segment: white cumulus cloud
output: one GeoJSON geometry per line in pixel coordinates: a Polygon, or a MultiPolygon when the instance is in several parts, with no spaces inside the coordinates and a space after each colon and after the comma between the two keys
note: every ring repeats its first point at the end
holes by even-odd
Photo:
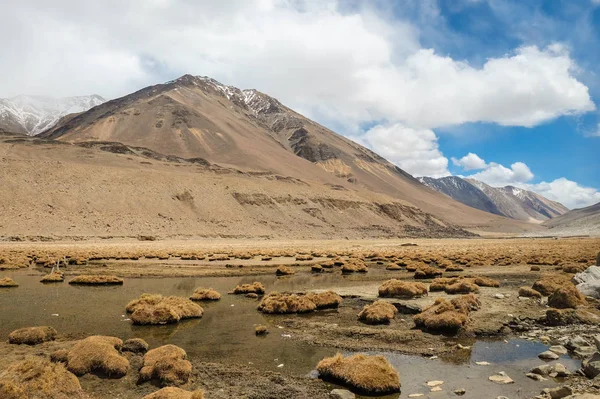
{"type": "Polygon", "coordinates": [[[370,148],[374,151],[409,173],[416,176],[425,176],[440,177],[449,175],[448,168],[448,160],[439,149],[436,135],[432,130],[424,129],[414,129],[398,124],[379,125],[372,128],[360,137],[353,137],[354,140],[370,148]]]}
{"type": "Polygon", "coordinates": [[[534,175],[526,164],[522,162],[515,162],[509,168],[497,163],[491,162],[484,170],[468,177],[470,177],[482,181],[493,186],[497,186],[514,185],[520,183],[525,183],[533,179],[534,175]]]}
{"type": "Polygon", "coordinates": [[[458,166],[467,171],[472,170],[478,170],[486,168],[487,165],[485,161],[476,154],[472,153],[469,153],[463,157],[459,159],[452,157],[452,161],[454,165],[458,166]]]}

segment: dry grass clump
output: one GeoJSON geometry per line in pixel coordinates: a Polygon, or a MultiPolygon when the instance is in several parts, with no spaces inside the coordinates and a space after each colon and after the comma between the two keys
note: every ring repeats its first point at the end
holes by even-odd
{"type": "Polygon", "coordinates": [[[285,266],[279,266],[276,271],[276,275],[279,276],[291,275],[295,274],[295,272],[291,267],[285,266]]]}
{"type": "Polygon", "coordinates": [[[317,309],[321,309],[336,308],[340,305],[343,300],[341,296],[331,290],[326,292],[316,293],[310,292],[305,295],[308,300],[312,301],[316,305],[317,309]]]}
{"type": "Polygon", "coordinates": [[[445,270],[448,272],[460,272],[464,271],[464,268],[460,266],[454,265],[449,265],[451,266],[447,266],[445,270]]]}
{"type": "Polygon", "coordinates": [[[358,315],[358,319],[368,324],[388,324],[395,316],[398,312],[397,308],[390,303],[382,300],[378,300],[371,304],[365,306],[358,315]]]}
{"type": "Polygon", "coordinates": [[[194,292],[190,298],[190,300],[195,301],[213,301],[220,300],[221,294],[212,288],[197,288],[194,292]]]}
{"type": "Polygon", "coordinates": [[[433,267],[427,266],[423,266],[419,268],[415,271],[414,279],[425,279],[434,278],[443,274],[443,271],[433,267]]]}
{"type": "Polygon", "coordinates": [[[532,265],[530,268],[530,271],[539,271],[541,270],[540,266],[536,265],[532,265]]]}
{"type": "Polygon", "coordinates": [[[386,266],[386,270],[395,271],[402,270],[403,268],[403,267],[397,264],[395,264],[391,263],[393,264],[389,264],[386,266]]]}
{"type": "Polygon", "coordinates": [[[255,327],[255,335],[259,336],[268,334],[268,330],[266,326],[262,325],[259,325],[255,327]]]}
{"type": "Polygon", "coordinates": [[[577,308],[577,306],[585,304],[585,299],[575,286],[571,285],[565,285],[552,293],[548,299],[548,305],[554,308],[562,309],[569,308],[577,308]]]}
{"type": "Polygon", "coordinates": [[[535,290],[539,292],[544,296],[549,296],[555,291],[562,287],[567,283],[570,283],[567,278],[559,276],[549,276],[551,277],[546,277],[535,282],[532,287],[535,290]]]}
{"type": "Polygon", "coordinates": [[[204,399],[203,392],[198,390],[193,392],[186,391],[179,388],[173,387],[165,387],[154,393],[145,396],[141,399],[204,399]]]}
{"type": "Polygon", "coordinates": [[[429,287],[429,291],[433,292],[434,291],[445,291],[446,287],[453,284],[454,284],[461,280],[458,278],[450,278],[443,277],[439,278],[435,278],[431,283],[429,287]]]}
{"type": "Polygon", "coordinates": [[[471,282],[481,287],[500,287],[500,282],[494,279],[492,279],[487,277],[483,277],[479,276],[480,277],[474,277],[470,278],[471,282]]]}
{"type": "Polygon", "coordinates": [[[475,284],[468,281],[459,281],[453,284],[445,286],[445,292],[452,295],[454,294],[458,294],[479,293],[479,286],[475,284]]]}
{"type": "Polygon", "coordinates": [[[35,327],[29,327],[16,330],[10,333],[8,339],[9,343],[14,344],[21,344],[34,345],[53,340],[56,338],[57,332],[53,327],[45,326],[39,326],[35,327]]]}
{"type": "Polygon", "coordinates": [[[418,282],[408,282],[395,279],[387,280],[380,286],[378,291],[380,297],[412,298],[425,296],[429,293],[426,285],[418,282]]]}
{"type": "Polygon", "coordinates": [[[59,272],[52,272],[52,273],[45,275],[39,282],[46,283],[64,282],[64,277],[63,273],[59,272]]]}
{"type": "Polygon", "coordinates": [[[74,285],[122,285],[124,281],[120,278],[115,276],[109,275],[82,275],[76,277],[69,281],[69,284],[74,285]]]}
{"type": "Polygon", "coordinates": [[[168,344],[154,349],[147,352],[143,359],[143,366],[140,371],[140,381],[146,381],[153,380],[159,382],[162,386],[167,385],[181,385],[187,383],[192,371],[192,364],[188,361],[186,352],[181,348],[177,346],[168,344]]]}
{"type": "Polygon", "coordinates": [[[120,378],[127,374],[129,367],[129,361],[119,353],[124,341],[118,338],[107,336],[91,336],[77,342],[69,352],[67,358],[67,366],[68,370],[79,376],[93,372],[101,373],[108,376],[120,378]]]}
{"type": "Polygon", "coordinates": [[[448,301],[442,298],[438,298],[432,305],[413,317],[416,326],[432,330],[457,330],[466,325],[468,321],[468,314],[473,310],[477,310],[480,305],[479,300],[472,294],[468,294],[448,301]]]}
{"type": "Polygon", "coordinates": [[[313,260],[313,256],[304,254],[306,255],[297,255],[295,258],[296,261],[308,261],[313,260]]]}
{"type": "Polygon", "coordinates": [[[12,279],[8,277],[6,277],[1,279],[0,280],[0,288],[5,288],[18,287],[18,283],[17,283],[12,279]]]}
{"type": "Polygon", "coordinates": [[[263,298],[257,309],[263,313],[272,314],[282,314],[305,313],[315,311],[317,308],[316,304],[303,295],[289,294],[283,294],[274,292],[263,298]]]}
{"type": "Polygon", "coordinates": [[[541,298],[542,294],[532,288],[523,286],[525,287],[520,287],[519,290],[518,295],[521,297],[537,298],[541,298]]]}
{"type": "Polygon", "coordinates": [[[316,273],[320,273],[324,272],[324,268],[320,265],[312,265],[311,268],[311,272],[316,273]]]}
{"type": "Polygon", "coordinates": [[[83,399],[88,397],[83,391],[77,377],[71,373],[61,364],[52,363],[48,360],[38,357],[32,357],[19,362],[9,365],[7,369],[0,373],[0,398],[5,399],[83,399]]]}
{"type": "Polygon", "coordinates": [[[580,264],[578,265],[567,265],[562,267],[562,271],[566,272],[567,273],[574,274],[582,272],[586,270],[588,266],[580,264]]]}
{"type": "Polygon", "coordinates": [[[262,283],[258,282],[255,282],[251,284],[243,284],[236,286],[233,292],[235,294],[249,294],[247,293],[264,294],[265,292],[265,288],[262,283]]]}
{"type": "Polygon", "coordinates": [[[161,295],[143,294],[137,299],[133,300],[127,304],[126,311],[131,314],[131,318],[134,324],[143,325],[167,324],[176,323],[183,319],[194,318],[202,318],[204,309],[197,304],[186,298],[174,296],[164,297],[161,295]]]}
{"type": "Polygon", "coordinates": [[[345,264],[341,267],[341,270],[343,274],[349,274],[357,272],[362,273],[364,273],[368,272],[368,269],[364,262],[358,260],[354,260],[350,262],[345,264]]]}
{"type": "Polygon", "coordinates": [[[135,353],[146,353],[149,347],[148,343],[144,340],[140,338],[133,338],[125,341],[122,347],[122,351],[125,352],[125,351],[135,353]]]}
{"type": "Polygon", "coordinates": [[[398,373],[385,357],[381,356],[369,356],[362,354],[357,354],[344,358],[340,353],[335,356],[323,359],[317,364],[317,370],[321,379],[329,379],[351,387],[365,393],[372,394],[382,394],[399,392],[401,387],[400,380],[398,373]]]}

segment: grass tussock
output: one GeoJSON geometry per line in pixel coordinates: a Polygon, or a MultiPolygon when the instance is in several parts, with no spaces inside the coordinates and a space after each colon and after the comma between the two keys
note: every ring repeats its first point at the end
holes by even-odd
{"type": "Polygon", "coordinates": [[[551,294],[548,299],[548,305],[551,307],[560,309],[575,308],[586,303],[585,299],[575,286],[571,284],[572,285],[566,285],[558,289],[551,294]]]}
{"type": "Polygon", "coordinates": [[[432,330],[457,330],[465,326],[469,320],[468,316],[471,311],[479,309],[481,304],[477,298],[472,294],[468,294],[452,299],[451,301],[441,298],[436,299],[433,305],[425,309],[421,313],[414,316],[413,320],[416,326],[432,330]]]}
{"type": "Polygon", "coordinates": [[[119,338],[107,336],[90,336],[76,343],[69,352],[67,358],[67,369],[76,375],[80,376],[92,372],[100,373],[107,376],[120,378],[127,374],[129,367],[129,361],[124,357],[119,352],[124,342],[119,338]]]}
{"type": "Polygon", "coordinates": [[[313,260],[313,256],[305,254],[306,255],[297,255],[295,258],[296,261],[308,261],[313,260]]]}
{"type": "Polygon", "coordinates": [[[278,276],[282,276],[291,275],[295,274],[295,272],[291,267],[285,266],[279,266],[276,270],[276,275],[278,276]]]}
{"type": "Polygon", "coordinates": [[[398,373],[385,357],[381,356],[369,356],[362,354],[357,354],[344,358],[340,353],[335,356],[323,359],[318,363],[317,368],[320,378],[334,381],[368,394],[382,394],[400,392],[400,379],[398,373]]]}
{"type": "Polygon", "coordinates": [[[542,298],[542,294],[532,288],[528,287],[521,287],[520,286],[518,295],[521,297],[538,298],[542,298]]]}
{"type": "Polygon", "coordinates": [[[562,267],[562,271],[566,273],[574,274],[583,272],[587,269],[587,265],[578,264],[574,264],[576,265],[566,265],[562,267]]]}
{"type": "Polygon", "coordinates": [[[317,309],[327,309],[338,308],[341,303],[342,303],[343,299],[340,295],[332,291],[325,292],[317,293],[309,292],[304,296],[315,304],[317,309]]]}
{"type": "Polygon", "coordinates": [[[429,279],[437,277],[442,275],[443,271],[439,269],[429,266],[422,266],[415,270],[414,278],[417,279],[429,279]]]}
{"type": "Polygon", "coordinates": [[[131,314],[131,319],[135,325],[152,325],[177,323],[183,319],[196,318],[202,318],[204,309],[197,304],[186,298],[174,296],[164,297],[162,295],[148,294],[143,294],[139,298],[132,301],[127,304],[126,311],[131,314]]]}
{"type": "Polygon", "coordinates": [[[69,284],[74,285],[121,285],[124,283],[123,279],[116,276],[108,275],[81,275],[76,277],[69,281],[69,284]]]}
{"type": "Polygon", "coordinates": [[[449,285],[445,287],[445,292],[452,295],[457,294],[479,293],[479,286],[473,283],[466,281],[460,281],[453,284],[449,285]]]}
{"type": "Polygon", "coordinates": [[[0,399],[83,399],[88,397],[83,391],[77,377],[70,372],[61,364],[53,363],[48,360],[38,357],[32,357],[19,362],[9,365],[7,369],[0,373],[0,399]]]}
{"type": "Polygon", "coordinates": [[[57,331],[53,327],[45,326],[38,326],[36,327],[30,327],[19,329],[14,331],[9,334],[9,343],[14,344],[20,344],[35,345],[56,339],[57,331]]]}
{"type": "Polygon", "coordinates": [[[428,295],[428,289],[425,284],[417,282],[408,282],[395,279],[390,279],[392,280],[385,281],[379,288],[378,292],[380,297],[410,298],[422,297],[428,295]]]}
{"type": "Polygon", "coordinates": [[[371,304],[365,306],[358,315],[358,319],[365,323],[370,324],[388,324],[395,316],[398,312],[397,308],[392,304],[388,302],[382,300],[378,300],[371,304]]]}
{"type": "Polygon", "coordinates": [[[263,298],[257,309],[262,312],[268,314],[283,314],[306,313],[314,311],[317,309],[317,305],[304,295],[290,294],[285,294],[274,292],[263,298]]]}
{"type": "Polygon", "coordinates": [[[216,301],[221,299],[221,294],[212,288],[197,288],[194,292],[190,298],[190,300],[195,301],[216,301]]]}
{"type": "Polygon", "coordinates": [[[245,294],[252,293],[261,295],[265,293],[265,288],[263,284],[259,282],[255,282],[251,284],[243,284],[236,286],[234,290],[233,291],[234,294],[245,294]]]}
{"type": "Polygon", "coordinates": [[[51,273],[46,275],[42,277],[43,278],[39,281],[42,283],[52,283],[63,282],[64,280],[64,276],[62,272],[53,272],[51,273]]]}
{"type": "Polygon", "coordinates": [[[312,265],[311,268],[311,272],[314,273],[320,273],[324,272],[324,268],[320,265],[312,265]]]}
{"type": "Polygon", "coordinates": [[[403,269],[403,267],[397,264],[389,264],[386,266],[386,270],[393,271],[398,271],[403,269]]]}
{"type": "Polygon", "coordinates": [[[453,284],[454,284],[461,280],[458,278],[451,278],[442,277],[438,278],[435,278],[431,283],[429,287],[429,291],[433,292],[436,291],[445,291],[446,287],[453,284]]]}
{"type": "Polygon", "coordinates": [[[479,286],[480,287],[496,287],[494,288],[500,287],[500,282],[497,280],[486,277],[482,277],[480,276],[478,277],[474,277],[470,278],[471,282],[479,286]]]}
{"type": "Polygon", "coordinates": [[[570,284],[569,279],[562,276],[550,276],[539,280],[534,283],[532,287],[535,290],[539,292],[544,296],[549,296],[555,291],[561,288],[566,284],[570,284]]]}
{"type": "Polygon", "coordinates": [[[141,399],[204,399],[204,395],[202,391],[196,391],[192,392],[186,391],[176,387],[165,387],[154,393],[145,396],[141,399]]]}
{"type": "Polygon", "coordinates": [[[186,352],[181,348],[177,346],[168,344],[154,349],[147,352],[143,359],[143,365],[140,371],[140,379],[143,381],[157,381],[161,386],[170,385],[181,385],[187,383],[192,371],[192,364],[188,361],[186,352]]]}
{"type": "Polygon", "coordinates": [[[133,338],[125,341],[122,347],[122,351],[125,352],[140,353],[146,353],[149,347],[148,343],[144,340],[140,338],[133,338]]]}
{"type": "Polygon", "coordinates": [[[17,283],[12,279],[8,277],[6,277],[1,279],[0,280],[0,288],[5,288],[18,287],[18,283],[17,283]]]}
{"type": "Polygon", "coordinates": [[[352,261],[344,264],[341,268],[342,273],[345,274],[349,274],[358,272],[359,273],[364,273],[368,272],[368,268],[365,263],[359,260],[354,260],[352,261]]]}

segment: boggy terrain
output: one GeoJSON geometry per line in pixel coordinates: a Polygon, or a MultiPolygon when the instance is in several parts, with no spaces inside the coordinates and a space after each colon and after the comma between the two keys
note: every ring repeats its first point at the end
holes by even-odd
{"type": "MultiPolygon", "coordinates": [[[[548,239],[331,241],[189,241],[7,242],[0,244],[0,278],[9,277],[17,287],[0,288],[1,336],[11,340],[0,344],[0,390],[14,387],[14,398],[27,398],[27,390],[16,382],[25,371],[43,369],[56,378],[68,378],[71,397],[110,398],[142,398],[165,386],[176,386],[188,392],[175,397],[189,397],[199,389],[205,398],[327,398],[333,388],[345,387],[366,396],[371,380],[353,384],[352,364],[343,364],[335,372],[350,371],[333,381],[316,371],[318,362],[339,352],[345,356],[357,353],[382,354],[399,374],[402,396],[421,393],[423,397],[450,398],[465,390],[464,397],[490,397],[531,398],[557,386],[575,392],[600,393],[588,363],[580,363],[595,352],[593,336],[600,332],[599,302],[573,294],[572,275],[596,263],[600,239],[548,239]],[[94,348],[108,356],[90,364],[79,361],[94,348]],[[172,362],[154,366],[151,353],[160,348],[172,362]],[[536,358],[552,344],[556,353],[550,362],[536,358]],[[101,285],[69,285],[78,275],[80,280],[101,285]],[[53,270],[56,279],[44,284],[39,281],[53,270]],[[568,374],[553,372],[558,362],[567,368],[568,374]],[[504,370],[513,384],[497,384],[503,377],[504,370]],[[34,326],[52,326],[38,330],[14,331],[34,326]],[[90,339],[94,335],[116,337],[90,339]]],[[[42,398],[60,397],[50,385],[39,391],[49,390],[42,398]]]]}

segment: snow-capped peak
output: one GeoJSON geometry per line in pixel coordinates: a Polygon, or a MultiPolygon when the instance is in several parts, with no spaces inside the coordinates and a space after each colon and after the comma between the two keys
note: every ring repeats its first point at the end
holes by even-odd
{"type": "Polygon", "coordinates": [[[39,96],[35,96],[19,95],[11,98],[4,99],[0,99],[0,126],[7,130],[30,135],[35,135],[54,126],[63,116],[73,113],[77,113],[86,111],[107,101],[99,95],[80,96],[60,98],[55,98],[39,96]]]}

